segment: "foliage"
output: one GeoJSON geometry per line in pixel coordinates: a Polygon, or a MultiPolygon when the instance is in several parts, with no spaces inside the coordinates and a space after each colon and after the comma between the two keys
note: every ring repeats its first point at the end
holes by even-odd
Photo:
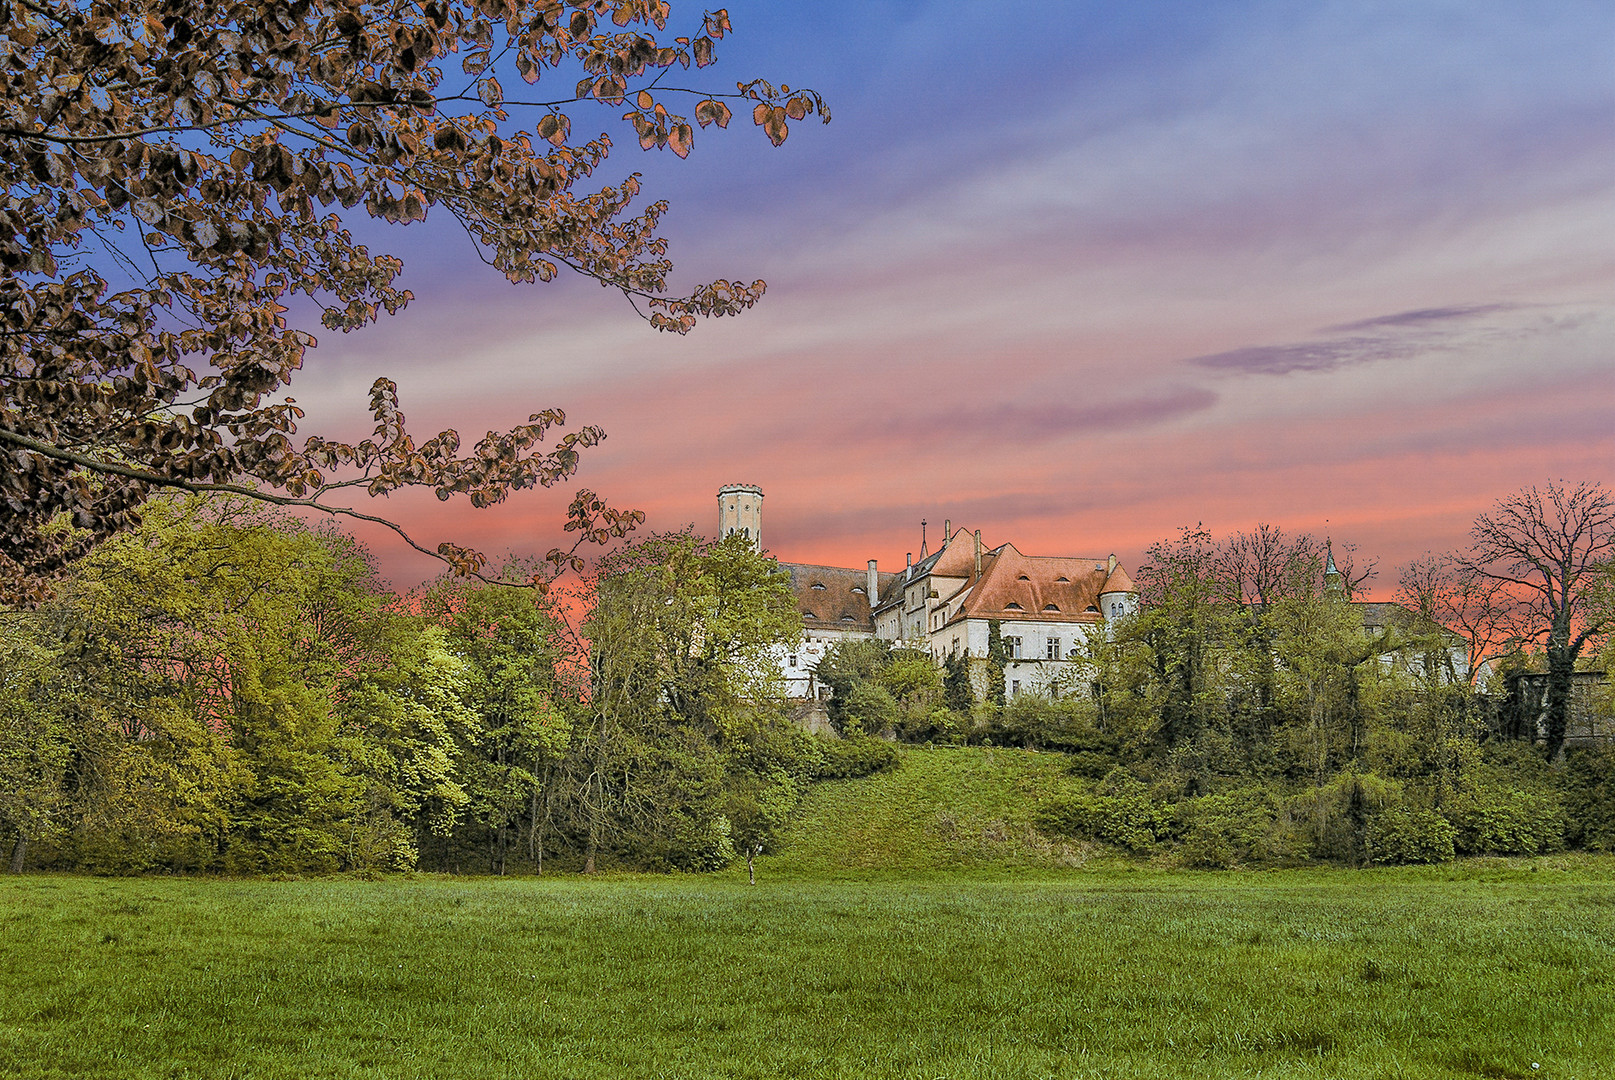
{"type": "Polygon", "coordinates": [[[897,748],[887,740],[865,737],[854,737],[838,740],[825,740],[820,747],[821,761],[815,771],[816,778],[843,779],[866,776],[896,768],[900,760],[897,748]]]}
{"type": "Polygon", "coordinates": [[[1604,852],[1615,850],[1615,748],[1573,749],[1566,752],[1566,768],[1557,781],[1566,816],[1566,842],[1569,846],[1604,852]]]}
{"type": "Polygon", "coordinates": [[[757,785],[766,783],[771,771],[746,765],[744,751],[780,723],[781,687],[773,656],[799,641],[800,622],[785,574],[739,535],[708,543],[687,532],[643,536],[603,559],[585,601],[589,606],[580,625],[591,679],[564,765],[571,804],[565,811],[566,826],[584,855],[584,869],[592,872],[601,849],[612,845],[630,858],[689,868],[709,866],[733,850],[726,806],[743,808],[749,844],[767,832],[757,785]],[[754,793],[749,802],[728,789],[736,782],[754,793]]]}
{"type": "Polygon", "coordinates": [[[854,684],[847,693],[841,707],[843,719],[841,730],[848,735],[882,736],[894,733],[900,717],[899,702],[885,686],[860,681],[854,684]]]}
{"type": "Polygon", "coordinates": [[[1170,811],[1155,804],[1146,786],[1123,768],[1113,768],[1092,790],[1052,800],[1039,808],[1037,819],[1039,826],[1060,834],[1103,841],[1133,852],[1148,852],[1171,832],[1170,811]]]}
{"type": "MultiPolygon", "coordinates": [[[[153,489],[222,490],[380,521],[321,499],[351,486],[375,495],[417,485],[485,507],[516,489],[562,483],[602,432],[587,426],[544,446],[565,415],[549,409],[463,453],[452,430],[419,443],[407,433],[393,383],[380,378],[371,390],[375,437],[350,445],[314,436],[294,445],[299,410],[283,392],[315,338],[286,317],[292,298],[307,297],[327,330],[353,331],[412,298],[396,284],[402,263],[357,241],[344,215],[408,225],[436,209],[461,225],[486,261],[511,282],[551,281],[566,266],[647,305],[652,326],[684,333],[698,317],[734,314],[756,303],[765,285],[718,281],[672,296],[659,200],[633,213],[639,175],[587,190],[613,146],[608,134],[574,141],[570,122],[592,105],[620,115],[640,147],[689,154],[696,124],[727,126],[734,100],[777,146],[794,120],[829,113],[814,92],[745,81],[731,94],[709,94],[663,81],[675,68],[705,67],[731,24],[724,9],[706,13],[688,36],[669,36],[667,2],[519,0],[496,9],[463,0],[404,6],[322,0],[276,7],[207,0],[180,7],[151,0],[105,0],[69,5],[2,0],[0,48],[7,68],[0,113],[0,436],[15,467],[0,473],[0,489],[13,507],[0,538],[10,588],[41,598],[40,576],[57,573],[90,545],[133,526],[153,489]],[[565,83],[537,96],[505,94],[504,82],[565,83]],[[47,528],[65,514],[77,531],[47,528]]],[[[568,523],[584,538],[618,535],[641,518],[610,511],[583,492],[568,523]]],[[[447,543],[433,552],[464,573],[482,569],[479,554],[447,543]]]]}
{"type": "Polygon", "coordinates": [[[832,692],[826,707],[830,720],[841,731],[848,721],[846,706],[853,687],[861,683],[875,683],[890,661],[891,644],[878,639],[848,639],[837,642],[828,648],[813,668],[814,678],[832,692]]]}
{"type": "Polygon", "coordinates": [[[1289,854],[1274,833],[1281,809],[1281,802],[1270,789],[1260,786],[1249,786],[1225,792],[1186,800],[1179,807],[1179,826],[1183,834],[1180,856],[1186,866],[1220,868],[1273,861],[1289,854]]]}
{"type": "Polygon", "coordinates": [[[1368,822],[1364,845],[1367,860],[1380,864],[1409,864],[1446,862],[1454,858],[1457,830],[1446,818],[1432,810],[1420,807],[1393,806],[1375,815],[1368,822]]]}

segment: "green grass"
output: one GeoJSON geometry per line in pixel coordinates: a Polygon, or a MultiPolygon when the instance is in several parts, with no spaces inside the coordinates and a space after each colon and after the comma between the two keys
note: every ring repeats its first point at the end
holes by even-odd
{"type": "Polygon", "coordinates": [[[255,881],[30,877],[0,881],[0,1077],[636,1077],[1545,1077],[1590,1079],[1615,1074],[1615,861],[1563,859],[1396,870],[1197,874],[1146,869],[883,877],[862,882],[769,878],[750,889],[737,876],[522,880],[255,881]]]}
{"type": "Polygon", "coordinates": [[[1000,748],[967,747],[926,749],[902,747],[899,769],[869,777],[815,784],[780,846],[779,853],[762,861],[772,873],[820,876],[848,871],[997,869],[1076,867],[1084,864],[1098,853],[1094,846],[1042,836],[1032,826],[1036,804],[1053,794],[1074,789],[1077,783],[1067,776],[1065,755],[1000,748]]]}
{"type": "Polygon", "coordinates": [[[1615,1077],[1615,857],[1479,860],[1426,868],[1195,873],[1150,866],[1042,837],[1030,826],[1037,802],[1072,785],[1059,755],[976,748],[906,751],[896,772],[815,786],[779,851],[759,860],[759,886],[749,888],[739,867],[720,875],[276,881],[0,877],[0,1077],[264,1078],[916,1078],[1382,1078],[1615,1077]]]}

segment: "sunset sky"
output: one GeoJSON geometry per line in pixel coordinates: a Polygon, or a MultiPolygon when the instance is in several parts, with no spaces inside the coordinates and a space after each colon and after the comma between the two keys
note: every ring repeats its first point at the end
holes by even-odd
{"type": "MultiPolygon", "coordinates": [[[[689,83],[721,88],[758,75],[820,90],[835,111],[832,124],[797,123],[786,146],[773,150],[741,111],[728,132],[699,132],[691,159],[638,151],[608,109],[574,111],[573,133],[610,130],[620,145],[600,177],[643,171],[648,196],[673,202],[665,225],[681,288],[716,277],[767,280],[765,301],[746,316],[703,324],[683,340],[651,331],[619,296],[587,281],[517,288],[480,264],[446,216],[373,236],[407,261],[408,311],[355,335],[325,334],[291,389],[310,414],[305,431],[357,434],[369,381],[383,373],[399,381],[412,428],[475,436],[555,405],[610,436],[586,457],[577,483],[649,514],[649,528],[714,527],[718,486],[737,480],[764,488],[764,543],[785,560],[899,568],[929,519],[933,544],[946,518],[1031,554],[1118,555],[1136,567],[1147,544],[1200,521],[1218,534],[1266,521],[1351,542],[1381,562],[1374,592],[1388,596],[1406,559],[1462,543],[1472,517],[1506,492],[1551,478],[1615,481],[1615,5],[1598,2],[1086,3],[729,0],[736,34],[689,83]]],[[[423,539],[538,554],[555,543],[567,494],[522,494],[491,512],[410,496],[381,506],[423,539]]],[[[367,532],[395,586],[410,587],[438,568],[367,532]]]]}

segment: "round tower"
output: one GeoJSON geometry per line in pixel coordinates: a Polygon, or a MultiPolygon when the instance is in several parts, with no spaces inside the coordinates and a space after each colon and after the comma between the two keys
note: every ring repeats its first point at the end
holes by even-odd
{"type": "Polygon", "coordinates": [[[719,509],[719,539],[738,533],[749,538],[755,550],[761,550],[761,505],[764,495],[760,487],[746,484],[730,484],[722,487],[718,493],[719,509]]]}

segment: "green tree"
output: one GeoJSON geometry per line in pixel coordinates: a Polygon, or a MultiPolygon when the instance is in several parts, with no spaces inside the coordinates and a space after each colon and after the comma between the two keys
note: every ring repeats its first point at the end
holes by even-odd
{"type": "MultiPolygon", "coordinates": [[[[424,612],[444,627],[449,645],[462,665],[461,700],[470,716],[456,728],[462,740],[460,757],[471,818],[488,836],[490,864],[495,873],[504,873],[507,853],[525,820],[528,858],[538,872],[542,872],[543,828],[557,770],[571,743],[572,721],[567,702],[576,692],[561,675],[568,659],[563,622],[548,597],[521,589],[448,577],[439,581],[421,598],[424,612]]],[[[499,575],[512,585],[531,575],[532,567],[516,561],[499,575]]]]}
{"type": "Polygon", "coordinates": [[[638,846],[643,853],[694,867],[720,865],[734,855],[731,823],[721,810],[734,747],[744,744],[765,723],[782,696],[776,655],[800,640],[800,624],[787,576],[739,535],[710,543],[686,532],[645,536],[600,561],[581,626],[591,675],[584,716],[575,727],[569,762],[586,872],[594,870],[599,849],[612,839],[638,846]]]}

